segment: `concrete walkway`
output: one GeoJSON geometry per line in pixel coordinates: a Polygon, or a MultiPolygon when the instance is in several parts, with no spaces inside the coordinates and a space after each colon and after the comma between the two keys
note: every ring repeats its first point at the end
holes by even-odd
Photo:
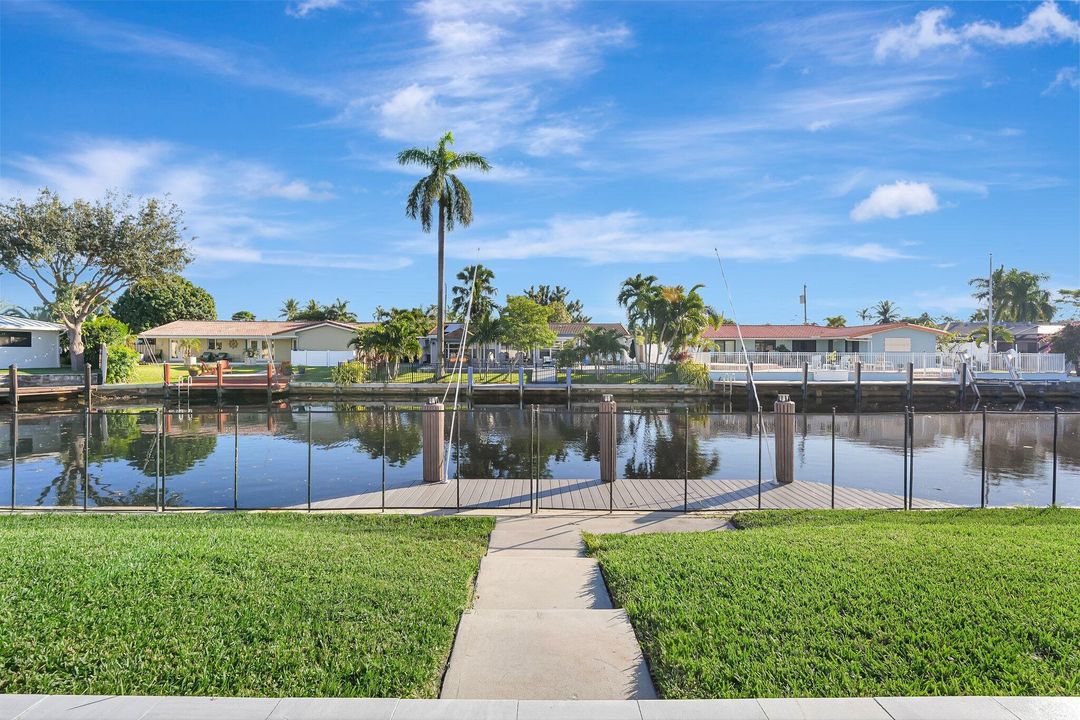
{"type": "Polygon", "coordinates": [[[463,615],[441,691],[441,698],[470,699],[589,700],[634,700],[656,698],[648,668],[625,611],[613,607],[596,560],[585,557],[581,531],[616,533],[703,531],[727,528],[726,519],[666,513],[619,515],[580,513],[499,518],[491,537],[488,554],[481,562],[473,609],[463,615]]]}
{"type": "Polygon", "coordinates": [[[1073,720],[1080,717],[1080,698],[996,697],[958,697],[687,700],[587,701],[347,699],[335,698],[247,698],[0,695],[0,720],[500,720],[974,720],[1073,720]]]}

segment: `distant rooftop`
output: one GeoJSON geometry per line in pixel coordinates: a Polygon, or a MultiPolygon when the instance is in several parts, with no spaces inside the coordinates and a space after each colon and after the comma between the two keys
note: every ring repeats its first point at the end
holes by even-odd
{"type": "Polygon", "coordinates": [[[328,325],[350,330],[355,330],[375,323],[348,323],[320,320],[282,321],[205,321],[177,320],[142,332],[138,336],[150,338],[258,338],[274,336],[279,337],[291,337],[297,332],[315,327],[328,325]]]}
{"type": "MultiPolygon", "coordinates": [[[[907,323],[898,322],[885,324],[839,327],[832,327],[816,325],[741,325],[741,334],[744,339],[846,339],[865,338],[881,332],[904,328],[908,328],[936,334],[946,334],[940,329],[907,323]]],[[[737,326],[732,324],[707,329],[703,334],[704,339],[739,339],[739,332],[737,326]]]]}

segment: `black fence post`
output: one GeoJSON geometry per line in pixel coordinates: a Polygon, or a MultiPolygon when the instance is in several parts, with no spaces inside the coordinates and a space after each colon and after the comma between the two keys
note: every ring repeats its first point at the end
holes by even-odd
{"type": "Polygon", "coordinates": [[[387,443],[388,421],[389,416],[388,409],[388,405],[385,401],[383,404],[382,440],[381,467],[381,497],[380,508],[382,512],[385,512],[386,506],[386,463],[387,443]]]}
{"type": "Polygon", "coordinates": [[[836,456],[836,410],[833,406],[831,413],[831,467],[830,490],[830,508],[835,510],[835,498],[836,456]]]}
{"type": "Polygon", "coordinates": [[[1053,421],[1053,449],[1052,472],[1052,496],[1051,507],[1056,507],[1057,484],[1058,452],[1059,411],[1060,409],[1055,406],[1053,421]]]}
{"type": "Polygon", "coordinates": [[[762,460],[763,438],[763,419],[759,406],[758,411],[758,421],[757,425],[759,442],[758,443],[757,496],[757,509],[762,509],[762,460]]]}
{"type": "Polygon", "coordinates": [[[684,478],[683,511],[684,513],[688,512],[688,490],[689,468],[690,440],[690,429],[689,406],[685,408],[684,436],[685,434],[684,461],[684,478]]]}
{"type": "Polygon", "coordinates": [[[312,414],[309,406],[307,414],[307,507],[307,511],[310,512],[312,507],[312,414]]]}
{"type": "Polygon", "coordinates": [[[90,451],[91,433],[90,406],[84,407],[84,431],[85,435],[84,452],[84,476],[83,499],[82,508],[84,512],[88,509],[88,499],[90,480],[90,451]]]}
{"type": "Polygon", "coordinates": [[[155,512],[160,508],[161,474],[161,432],[162,428],[161,415],[161,408],[155,409],[155,512]]]}
{"type": "Polygon", "coordinates": [[[908,509],[907,504],[908,463],[909,424],[908,423],[908,407],[905,405],[903,416],[904,433],[903,446],[903,472],[902,481],[903,503],[903,509],[908,509]]]}
{"type": "Polygon", "coordinates": [[[164,514],[167,508],[166,482],[167,480],[167,447],[168,411],[167,408],[163,411],[161,430],[161,442],[160,446],[161,456],[161,510],[164,514]]]}
{"type": "Polygon", "coordinates": [[[14,511],[16,506],[16,475],[17,459],[18,437],[18,424],[19,420],[18,413],[13,411],[10,431],[12,455],[11,462],[11,510],[14,511]]]}
{"type": "Polygon", "coordinates": [[[529,476],[530,514],[534,513],[537,502],[537,497],[535,487],[534,475],[535,469],[533,457],[535,446],[534,436],[536,431],[536,415],[534,406],[530,406],[529,417],[529,427],[530,431],[529,438],[529,476]]]}
{"type": "Polygon", "coordinates": [[[461,511],[460,487],[461,473],[460,475],[461,452],[461,420],[458,408],[455,406],[453,411],[455,414],[457,434],[457,444],[455,456],[455,498],[457,511],[461,511]]]}
{"type": "Polygon", "coordinates": [[[238,508],[238,468],[239,430],[239,410],[238,406],[234,406],[234,472],[233,495],[233,509],[235,512],[238,508]]]}
{"type": "Polygon", "coordinates": [[[913,509],[914,495],[914,484],[915,468],[914,464],[915,456],[914,448],[915,440],[915,423],[914,406],[909,407],[909,420],[910,436],[909,451],[910,455],[909,468],[909,479],[907,485],[907,501],[908,509],[913,509]]]}
{"type": "Polygon", "coordinates": [[[981,455],[981,489],[980,508],[985,508],[988,500],[987,472],[986,461],[987,435],[987,412],[985,406],[982,409],[982,432],[981,455]]]}

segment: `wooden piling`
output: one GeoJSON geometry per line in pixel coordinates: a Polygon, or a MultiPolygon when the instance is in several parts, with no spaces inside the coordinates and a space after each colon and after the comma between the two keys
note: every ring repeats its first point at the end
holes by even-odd
{"type": "Polygon", "coordinates": [[[861,361],[856,361],[855,366],[855,402],[857,411],[861,409],[862,403],[862,371],[861,369],[862,365],[861,361]]]}
{"type": "Polygon", "coordinates": [[[751,360],[748,364],[746,379],[746,386],[747,404],[749,408],[751,405],[751,399],[755,400],[752,408],[754,411],[758,410],[757,404],[754,392],[753,383],[753,368],[754,364],[751,360]]]}
{"type": "Polygon", "coordinates": [[[215,364],[216,384],[217,396],[219,404],[220,404],[223,398],[223,365],[221,361],[219,361],[215,364]]]}
{"type": "Polygon", "coordinates": [[[443,482],[446,478],[446,466],[444,438],[444,405],[436,398],[429,398],[423,409],[422,416],[423,477],[425,483],[434,483],[443,482]]]}
{"type": "Polygon", "coordinates": [[[802,382],[802,399],[804,407],[804,412],[808,401],[808,390],[809,368],[809,362],[804,361],[803,365],[802,382]]]}
{"type": "Polygon", "coordinates": [[[907,367],[906,394],[906,401],[908,405],[913,404],[913,362],[908,362],[907,367]]]}
{"type": "Polygon", "coordinates": [[[92,385],[92,377],[93,369],[91,363],[84,363],[84,370],[83,386],[84,396],[84,404],[87,409],[91,409],[92,405],[91,391],[92,385]]]}
{"type": "Polygon", "coordinates": [[[968,366],[966,362],[962,362],[960,366],[959,389],[959,399],[961,404],[966,404],[967,384],[967,368],[968,366]]]}
{"type": "Polygon", "coordinates": [[[779,394],[774,404],[774,419],[775,463],[776,479],[778,483],[791,483],[794,479],[794,445],[796,424],[795,419],[795,403],[785,394],[779,394]]]}
{"type": "Polygon", "coordinates": [[[18,369],[16,364],[11,364],[9,367],[9,397],[11,406],[14,412],[18,412],[18,369]]]}
{"type": "MultiPolygon", "coordinates": [[[[272,361],[269,361],[267,367],[267,401],[269,404],[272,400],[273,392],[273,387],[274,365],[272,361]]],[[[220,362],[219,367],[220,369],[220,362]]]]}
{"type": "Polygon", "coordinates": [[[602,482],[614,482],[617,459],[617,405],[612,395],[604,395],[599,407],[599,426],[600,478],[602,482]]]}

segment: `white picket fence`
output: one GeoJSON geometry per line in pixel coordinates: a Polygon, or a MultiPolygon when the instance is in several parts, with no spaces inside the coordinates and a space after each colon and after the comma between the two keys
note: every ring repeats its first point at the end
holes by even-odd
{"type": "Polygon", "coordinates": [[[1007,371],[1009,366],[1006,354],[1019,373],[1064,373],[1066,369],[1065,356],[1059,353],[993,353],[989,368],[985,359],[966,358],[954,353],[885,352],[871,353],[827,352],[751,352],[746,355],[740,352],[718,352],[698,351],[693,358],[715,370],[744,369],[747,359],[759,370],[801,370],[805,362],[812,369],[834,368],[839,369],[854,369],[856,362],[862,363],[863,371],[903,372],[910,362],[916,371],[929,370],[956,370],[965,360],[972,371],[1007,371]]]}
{"type": "Polygon", "coordinates": [[[353,351],[345,350],[341,351],[335,350],[292,350],[290,360],[293,366],[328,367],[334,367],[343,362],[354,360],[356,356],[353,351]]]}

